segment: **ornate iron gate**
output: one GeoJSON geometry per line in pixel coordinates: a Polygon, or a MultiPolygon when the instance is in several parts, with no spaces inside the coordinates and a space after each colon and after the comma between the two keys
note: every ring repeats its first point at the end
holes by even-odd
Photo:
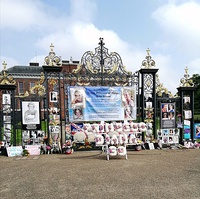
{"type": "Polygon", "coordinates": [[[136,92],[137,94],[139,89],[138,87],[139,85],[139,73],[137,72],[133,74],[132,72],[126,70],[126,69],[119,54],[115,52],[109,53],[107,48],[105,47],[105,43],[103,42],[103,38],[100,38],[99,46],[95,48],[95,52],[88,51],[83,54],[81,61],[77,68],[72,71],[72,73],[63,73],[65,96],[65,102],[66,122],[69,122],[68,113],[68,106],[67,108],[68,101],[67,90],[68,86],[110,86],[110,87],[114,86],[118,86],[122,87],[127,86],[135,86],[136,92]]]}

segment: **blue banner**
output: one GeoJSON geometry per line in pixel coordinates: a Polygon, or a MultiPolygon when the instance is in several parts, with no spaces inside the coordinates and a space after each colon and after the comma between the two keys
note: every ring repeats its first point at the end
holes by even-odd
{"type": "Polygon", "coordinates": [[[82,121],[117,121],[126,119],[129,120],[136,120],[136,106],[135,102],[136,102],[135,90],[131,87],[74,87],[69,87],[68,90],[69,98],[68,103],[69,111],[69,122],[82,121]]]}

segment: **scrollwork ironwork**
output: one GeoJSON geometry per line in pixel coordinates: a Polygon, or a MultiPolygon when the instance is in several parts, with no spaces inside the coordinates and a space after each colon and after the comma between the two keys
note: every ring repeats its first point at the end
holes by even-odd
{"type": "Polygon", "coordinates": [[[22,95],[14,96],[17,98],[25,98],[31,95],[37,94],[38,96],[42,97],[46,94],[46,90],[44,86],[43,87],[44,80],[45,82],[45,77],[43,72],[41,72],[41,74],[40,79],[36,82],[34,86],[32,87],[22,95]]]}

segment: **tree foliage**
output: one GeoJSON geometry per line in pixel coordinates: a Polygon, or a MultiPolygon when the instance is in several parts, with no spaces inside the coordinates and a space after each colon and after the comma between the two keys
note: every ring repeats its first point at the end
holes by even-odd
{"type": "Polygon", "coordinates": [[[196,88],[194,95],[194,113],[196,114],[200,114],[200,75],[198,74],[193,74],[192,78],[190,79],[192,79],[194,84],[196,88]]]}

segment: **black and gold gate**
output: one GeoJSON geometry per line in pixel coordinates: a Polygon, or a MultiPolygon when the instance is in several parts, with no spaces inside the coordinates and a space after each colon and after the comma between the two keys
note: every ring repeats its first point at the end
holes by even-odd
{"type": "MultiPolygon", "coordinates": [[[[118,53],[114,52],[109,53],[105,45],[103,38],[99,39],[98,47],[95,48],[95,52],[88,51],[83,54],[80,64],[70,73],[63,73],[63,78],[65,97],[65,106],[66,124],[66,128],[70,122],[69,117],[69,113],[68,102],[69,98],[68,93],[68,86],[78,86],[82,87],[86,86],[101,87],[99,86],[114,87],[134,87],[136,93],[138,95],[139,85],[139,73],[138,71],[134,73],[128,71],[124,65],[120,56],[118,53]]],[[[140,97],[137,96],[137,102],[140,97]]],[[[137,112],[140,110],[138,108],[137,112]]]]}

